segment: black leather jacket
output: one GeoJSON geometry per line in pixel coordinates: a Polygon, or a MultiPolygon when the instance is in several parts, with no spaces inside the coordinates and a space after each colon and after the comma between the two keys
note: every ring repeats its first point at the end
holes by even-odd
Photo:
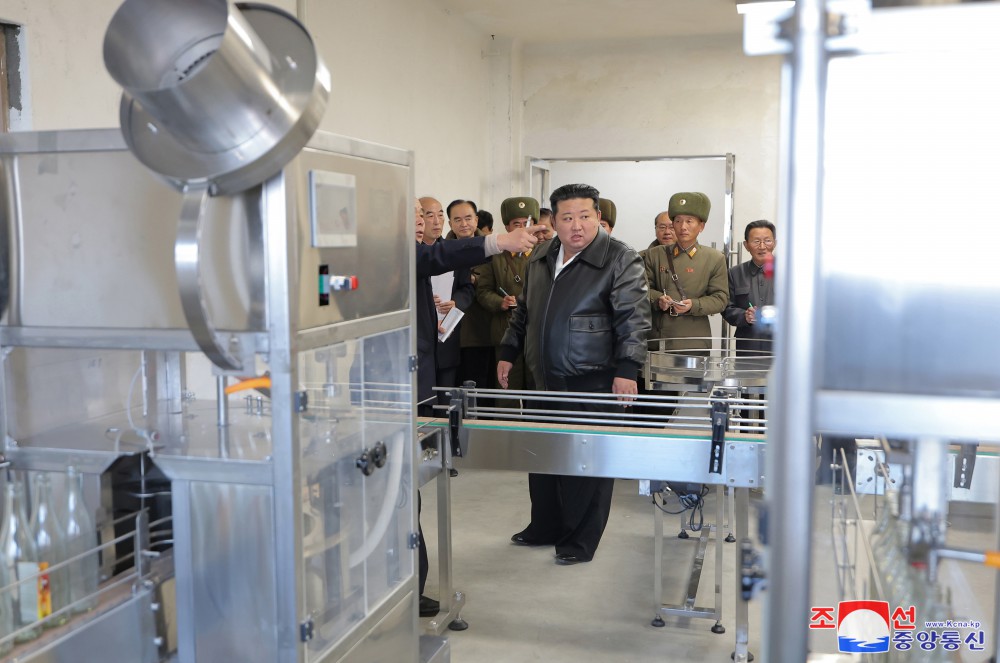
{"type": "Polygon", "coordinates": [[[599,372],[634,380],[646,359],[646,338],[651,326],[644,267],[636,252],[620,240],[614,239],[601,229],[595,239],[552,281],[561,244],[557,238],[540,245],[532,252],[526,272],[524,289],[499,349],[500,360],[513,361],[522,349],[539,389],[560,389],[564,379],[599,372]]]}

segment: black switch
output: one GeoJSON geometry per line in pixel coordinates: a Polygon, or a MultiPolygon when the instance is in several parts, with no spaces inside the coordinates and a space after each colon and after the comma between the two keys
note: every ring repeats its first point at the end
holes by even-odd
{"type": "Polygon", "coordinates": [[[329,281],[329,270],[328,265],[319,265],[319,272],[318,282],[319,292],[319,306],[328,306],[330,302],[329,294],[330,290],[329,281]]]}

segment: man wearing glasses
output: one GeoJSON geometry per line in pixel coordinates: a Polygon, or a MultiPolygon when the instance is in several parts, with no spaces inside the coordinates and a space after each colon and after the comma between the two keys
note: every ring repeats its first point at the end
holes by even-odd
{"type": "Polygon", "coordinates": [[[773,280],[764,275],[764,268],[775,247],[775,226],[767,220],[757,220],[746,225],[744,246],[750,256],[750,260],[734,267],[729,270],[729,303],[722,314],[727,322],[736,328],[737,349],[755,352],[770,352],[770,344],[746,339],[761,338],[755,327],[757,320],[757,313],[761,307],[774,304],[773,280]]]}

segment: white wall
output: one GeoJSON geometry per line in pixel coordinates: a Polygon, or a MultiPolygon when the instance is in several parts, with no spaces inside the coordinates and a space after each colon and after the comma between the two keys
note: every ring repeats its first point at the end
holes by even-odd
{"type": "MultiPolygon", "coordinates": [[[[627,156],[691,156],[733,153],[736,157],[735,194],[735,219],[737,230],[756,218],[776,218],[777,198],[780,62],[777,57],[750,57],[743,55],[740,35],[536,45],[526,45],[523,53],[524,154],[540,158],[615,157],[627,156]]],[[[672,191],[663,191],[664,208],[672,191]]]]}
{"type": "MultiPolygon", "coordinates": [[[[305,22],[315,38],[332,76],[333,91],[322,129],[417,151],[416,187],[418,195],[436,195],[446,204],[455,197],[482,199],[487,187],[487,152],[489,141],[487,104],[488,64],[483,54],[487,39],[463,20],[452,16],[430,0],[308,0],[305,4],[305,22]]],[[[0,20],[24,25],[23,37],[27,46],[26,79],[29,88],[30,128],[37,130],[117,126],[120,90],[104,69],[102,50],[104,33],[121,0],[88,0],[79,3],[62,0],[0,0],[0,20]]],[[[269,0],[271,4],[295,13],[296,0],[269,0]]]]}
{"type": "Polygon", "coordinates": [[[435,196],[445,205],[457,197],[481,201],[486,192],[487,149],[490,137],[487,104],[489,65],[483,54],[489,38],[429,0],[307,0],[305,17],[307,26],[314,35],[333,78],[332,99],[322,125],[326,130],[416,151],[416,194],[435,196]]]}

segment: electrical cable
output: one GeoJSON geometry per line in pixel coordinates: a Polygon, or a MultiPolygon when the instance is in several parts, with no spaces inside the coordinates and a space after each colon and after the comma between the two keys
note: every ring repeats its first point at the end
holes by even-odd
{"type": "Polygon", "coordinates": [[[680,494],[666,488],[652,495],[652,501],[655,506],[665,513],[672,515],[680,515],[686,512],[691,511],[688,521],[688,530],[698,532],[704,527],[704,497],[709,493],[708,485],[703,485],[700,493],[694,493],[680,494]],[[678,511],[672,511],[666,508],[666,500],[663,492],[671,492],[677,496],[678,502],[682,509],[678,511]],[[657,503],[656,497],[659,493],[662,505],[657,503]],[[697,523],[695,519],[697,514],[697,523]]]}

